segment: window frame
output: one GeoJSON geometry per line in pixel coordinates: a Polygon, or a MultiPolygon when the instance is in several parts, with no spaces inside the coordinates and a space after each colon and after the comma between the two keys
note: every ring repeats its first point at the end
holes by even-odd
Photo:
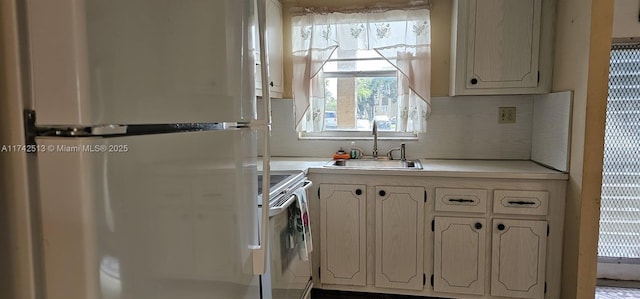
{"type": "MultiPolygon", "coordinates": [[[[321,132],[298,132],[298,138],[302,140],[368,140],[372,139],[370,130],[365,131],[352,129],[326,129],[321,132]]],[[[394,77],[398,78],[398,70],[377,70],[361,71],[357,70],[329,71],[323,72],[324,79],[343,78],[353,78],[394,77]]],[[[383,131],[378,131],[378,140],[399,140],[414,141],[419,139],[417,133],[409,132],[383,131]]],[[[382,57],[368,57],[364,58],[330,58],[326,63],[337,62],[352,62],[372,60],[386,60],[382,57]]],[[[386,61],[387,63],[392,64],[386,61]]]]}

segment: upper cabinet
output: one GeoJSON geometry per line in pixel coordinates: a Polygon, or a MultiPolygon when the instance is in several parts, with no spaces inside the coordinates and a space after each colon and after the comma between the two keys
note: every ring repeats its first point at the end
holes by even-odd
{"type": "Polygon", "coordinates": [[[455,0],[453,7],[451,70],[450,95],[459,95],[525,94],[549,92],[552,73],[552,55],[554,0],[493,0],[489,1],[467,0],[455,0]]]}
{"type": "MultiPolygon", "coordinates": [[[[274,98],[282,98],[283,94],[283,41],[282,6],[278,0],[266,0],[266,12],[267,16],[266,23],[266,37],[268,40],[268,47],[267,51],[269,63],[269,76],[270,96],[274,98]]],[[[260,58],[259,36],[257,33],[254,35],[256,48],[255,50],[256,64],[256,96],[262,96],[262,82],[260,58]]]]}

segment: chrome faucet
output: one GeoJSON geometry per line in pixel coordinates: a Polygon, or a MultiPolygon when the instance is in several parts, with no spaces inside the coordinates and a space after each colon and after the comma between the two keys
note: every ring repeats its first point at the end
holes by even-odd
{"type": "Polygon", "coordinates": [[[377,145],[378,133],[376,121],[374,119],[373,123],[372,132],[373,137],[374,135],[373,144],[373,150],[372,154],[373,158],[377,158],[378,156],[378,150],[377,145]]]}
{"type": "Polygon", "coordinates": [[[400,151],[400,160],[402,161],[406,161],[406,147],[404,143],[402,143],[400,147],[391,149],[387,152],[387,156],[389,160],[393,160],[393,152],[396,151],[400,151]]]}

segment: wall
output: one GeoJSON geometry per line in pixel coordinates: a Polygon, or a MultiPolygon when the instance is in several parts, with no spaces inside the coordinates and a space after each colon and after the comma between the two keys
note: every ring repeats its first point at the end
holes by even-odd
{"type": "MultiPolygon", "coordinates": [[[[407,158],[480,159],[529,159],[531,154],[531,135],[533,115],[533,96],[472,96],[467,97],[436,97],[432,99],[433,110],[438,112],[432,114],[428,122],[428,132],[420,135],[418,141],[379,140],[379,152],[383,154],[390,148],[398,147],[402,143],[407,143],[407,158]],[[517,107],[516,124],[498,124],[498,107],[517,107]]],[[[291,100],[272,100],[272,115],[273,129],[271,143],[272,156],[286,156],[329,157],[341,147],[348,150],[351,140],[330,141],[324,140],[299,140],[293,124],[293,104],[291,100]]],[[[372,140],[357,141],[357,146],[363,148],[368,155],[372,153],[372,140]]]]}
{"type": "Polygon", "coordinates": [[[640,8],[640,1],[634,0],[615,0],[614,12],[613,33],[613,38],[640,37],[640,22],[639,18],[640,8]]]}
{"type": "MultiPolygon", "coordinates": [[[[485,159],[529,159],[531,151],[532,96],[480,97],[468,97],[448,98],[450,65],[452,0],[431,0],[432,66],[431,91],[434,112],[428,123],[428,133],[419,135],[419,141],[380,141],[379,146],[382,153],[402,142],[406,143],[409,157],[418,158],[485,159]],[[518,106],[518,120],[516,124],[497,125],[497,109],[502,106],[518,106]]],[[[272,156],[305,156],[328,157],[340,147],[347,149],[350,145],[350,141],[301,141],[294,130],[292,115],[293,110],[291,100],[274,100],[273,105],[273,115],[272,156]]],[[[290,8],[295,7],[319,7],[338,8],[346,6],[344,0],[283,0],[284,67],[284,98],[291,98],[291,79],[292,75],[290,27],[291,19],[290,8]]],[[[379,1],[369,0],[349,1],[349,7],[366,7],[374,5],[379,1]]],[[[372,141],[358,141],[358,145],[369,152],[372,146],[372,141]]],[[[395,5],[409,2],[406,0],[389,0],[384,3],[395,5]]]]}
{"type": "Polygon", "coordinates": [[[607,94],[608,66],[612,26],[613,2],[609,0],[558,0],[557,13],[553,90],[574,90],[571,142],[570,174],[567,191],[564,241],[562,298],[594,298],[596,278],[596,269],[599,213],[605,115],[607,94]]]}
{"type": "MultiPolygon", "coordinates": [[[[450,56],[451,30],[451,18],[452,0],[431,0],[432,60],[432,75],[431,82],[432,96],[447,96],[449,92],[450,56]]],[[[291,80],[292,76],[291,49],[291,18],[290,9],[293,7],[324,7],[333,8],[344,7],[345,0],[282,0],[283,8],[283,32],[284,42],[283,49],[284,55],[283,59],[284,93],[284,98],[291,98],[291,80]]],[[[374,0],[350,0],[348,6],[359,7],[366,7],[371,6],[379,2],[374,0]]],[[[396,4],[407,3],[409,0],[388,0],[383,3],[396,4]]]]}

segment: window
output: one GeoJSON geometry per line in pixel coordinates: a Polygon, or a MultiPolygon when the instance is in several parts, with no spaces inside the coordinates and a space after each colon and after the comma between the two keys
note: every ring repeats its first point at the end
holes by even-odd
{"type": "MultiPolygon", "coordinates": [[[[391,120],[397,120],[397,86],[398,82],[395,68],[388,62],[381,58],[347,59],[339,59],[340,49],[334,52],[334,58],[329,59],[323,68],[324,75],[325,99],[324,106],[325,110],[324,131],[371,131],[374,120],[378,121],[377,125],[380,131],[395,131],[395,124],[391,125],[391,120]]],[[[363,52],[359,56],[372,56],[363,52]]]]}
{"type": "Polygon", "coordinates": [[[429,10],[421,6],[417,9],[362,12],[307,13],[292,19],[292,31],[294,75],[293,83],[296,121],[301,137],[319,138],[354,137],[360,136],[368,138],[375,120],[382,137],[416,138],[418,132],[424,132],[426,128],[426,119],[429,113],[429,55],[430,49],[429,10]]]}

